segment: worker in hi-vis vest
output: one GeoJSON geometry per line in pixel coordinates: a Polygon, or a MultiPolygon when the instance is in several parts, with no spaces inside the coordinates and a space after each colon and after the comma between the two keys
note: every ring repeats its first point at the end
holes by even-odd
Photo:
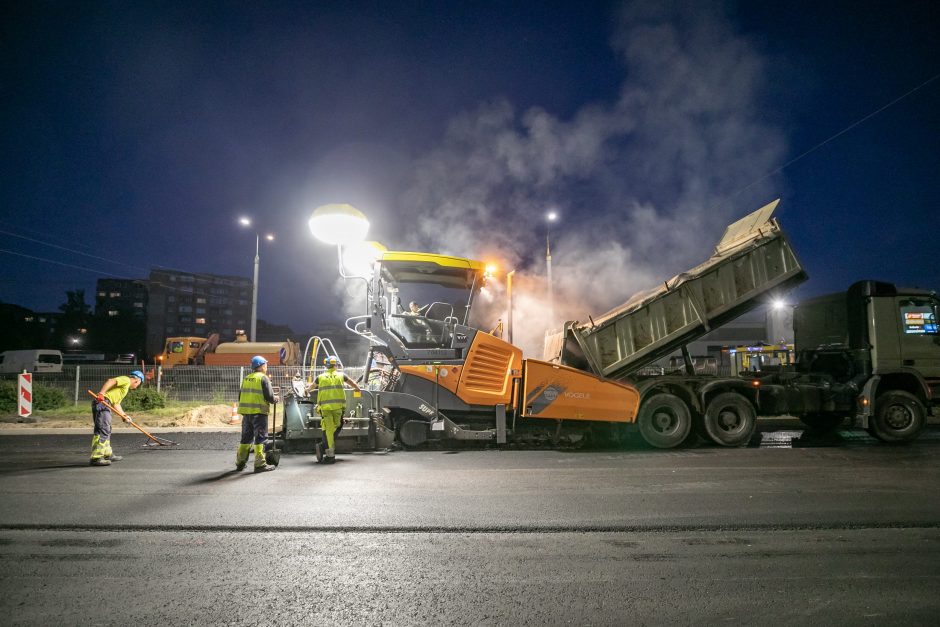
{"type": "Polygon", "coordinates": [[[267,360],[261,356],[254,356],[250,363],[252,372],[245,377],[241,385],[237,412],[242,416],[241,440],[236,453],[236,469],[240,471],[246,467],[251,446],[254,445],[254,472],[260,472],[275,470],[275,465],[268,465],[265,458],[264,445],[268,435],[268,417],[270,404],[279,402],[267,373],[267,360]]]}
{"type": "Polygon", "coordinates": [[[140,371],[135,370],[128,376],[120,376],[108,379],[102,386],[92,403],[94,430],[90,462],[91,466],[108,466],[114,461],[120,461],[122,457],[114,454],[111,445],[112,419],[111,410],[104,403],[105,401],[118,411],[124,413],[121,403],[131,389],[136,389],[144,382],[144,374],[140,371]]]}
{"type": "Polygon", "coordinates": [[[344,383],[347,383],[358,392],[362,392],[360,388],[350,377],[336,370],[340,360],[334,356],[329,356],[324,360],[327,370],[318,376],[315,382],[308,391],[317,391],[317,405],[321,418],[321,428],[324,434],[327,447],[322,461],[327,464],[335,462],[335,438],[341,429],[346,400],[344,383]]]}

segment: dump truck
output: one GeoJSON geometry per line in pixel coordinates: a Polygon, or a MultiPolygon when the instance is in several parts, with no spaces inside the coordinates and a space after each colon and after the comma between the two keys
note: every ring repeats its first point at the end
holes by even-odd
{"type": "Polygon", "coordinates": [[[299,361],[299,345],[289,339],[283,342],[247,342],[242,335],[234,342],[219,343],[219,334],[211,334],[208,338],[196,337],[171,337],[166,339],[164,351],[157,358],[157,362],[166,369],[179,365],[247,365],[252,356],[259,355],[264,357],[273,365],[297,365],[299,361]]]}
{"type": "Polygon", "coordinates": [[[668,448],[681,444],[693,430],[719,444],[736,447],[748,443],[756,427],[756,416],[794,415],[814,430],[834,429],[849,418],[882,440],[892,442],[913,439],[923,429],[926,413],[940,402],[937,384],[940,373],[940,347],[936,330],[937,297],[934,293],[870,281],[857,282],[845,292],[812,300],[794,309],[796,363],[770,374],[740,377],[694,376],[684,345],[760,304],[777,298],[807,277],[773,215],[777,200],[730,226],[709,261],[664,283],[660,288],[634,296],[623,305],[587,323],[567,322],[562,332],[545,341],[551,360],[604,376],[634,382],[642,398],[637,425],[644,439],[654,446],[668,448]],[[687,362],[686,374],[651,377],[636,376],[644,366],[680,349],[687,362]]]}
{"type": "MultiPolygon", "coordinates": [[[[851,416],[884,441],[910,440],[920,432],[926,407],[936,405],[936,378],[928,357],[913,358],[898,349],[891,358],[884,346],[863,344],[882,333],[885,346],[899,339],[881,324],[865,334],[857,326],[868,314],[846,309],[843,344],[833,321],[822,334],[835,341],[819,344],[818,314],[809,314],[797,339],[812,343],[792,371],[781,371],[765,377],[724,377],[696,374],[685,344],[761,305],[781,298],[808,277],[773,214],[777,200],[729,226],[709,260],[627,300],[624,304],[587,322],[567,321],[561,331],[548,337],[543,359],[526,359],[515,345],[470,326],[469,313],[486,277],[482,261],[427,253],[383,251],[367,278],[367,313],[347,319],[347,328],[370,341],[366,379],[381,383],[348,400],[347,407],[358,407],[359,434],[391,434],[406,446],[418,446],[430,440],[476,441],[497,443],[532,440],[555,443],[593,437],[618,440],[635,429],[652,447],[675,448],[697,433],[724,447],[746,445],[755,432],[757,414],[798,416],[814,428],[824,429],[851,416]],[[643,373],[651,363],[679,351],[684,355],[686,373],[652,376],[643,373]]],[[[917,348],[933,355],[937,303],[933,293],[891,290],[886,285],[867,283],[849,290],[851,302],[888,310],[878,299],[883,295],[908,315],[922,315],[925,343],[917,348]]],[[[286,399],[283,437],[300,440],[318,437],[313,401],[299,391],[286,399]]]]}

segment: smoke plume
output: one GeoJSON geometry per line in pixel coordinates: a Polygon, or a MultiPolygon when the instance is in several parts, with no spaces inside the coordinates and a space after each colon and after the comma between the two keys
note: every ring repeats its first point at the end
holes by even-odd
{"type": "MultiPolygon", "coordinates": [[[[762,57],[753,43],[738,33],[722,9],[692,2],[627,3],[618,13],[611,44],[623,63],[624,77],[616,101],[586,104],[567,120],[539,106],[520,112],[506,99],[484,103],[452,120],[439,146],[416,161],[413,177],[399,204],[402,222],[411,225],[407,245],[414,249],[499,261],[503,271],[515,268],[514,303],[514,340],[531,356],[540,357],[544,332],[568,320],[585,320],[623,302],[636,291],[650,287],[706,259],[727,224],[773,199],[769,181],[759,179],[782,161],[786,147],[782,132],[761,121],[762,57]],[[555,316],[549,317],[545,279],[546,211],[555,209],[561,217],[550,230],[555,316]],[[748,185],[748,195],[735,193],[748,185]]],[[[481,312],[480,328],[491,328],[497,317],[507,318],[502,284],[490,285],[489,308],[481,312]]]]}

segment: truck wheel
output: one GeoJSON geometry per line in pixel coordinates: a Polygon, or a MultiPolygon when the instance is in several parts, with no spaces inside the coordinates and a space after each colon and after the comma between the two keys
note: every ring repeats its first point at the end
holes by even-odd
{"type": "Polygon", "coordinates": [[[703,417],[703,423],[709,439],[719,445],[732,447],[747,445],[756,430],[756,413],[752,403],[739,394],[732,392],[726,392],[716,396],[709,402],[703,417]]]}
{"type": "Polygon", "coordinates": [[[639,430],[644,440],[651,445],[658,448],[672,448],[681,444],[689,434],[691,427],[691,414],[685,403],[677,396],[667,393],[659,393],[641,402],[638,418],[638,424],[639,430]]]}
{"type": "Polygon", "coordinates": [[[845,419],[845,416],[829,414],[813,413],[800,416],[800,421],[807,426],[809,431],[816,433],[828,433],[841,426],[845,419]]]}
{"type": "Polygon", "coordinates": [[[901,442],[911,440],[917,437],[925,425],[925,409],[922,403],[912,394],[902,391],[890,391],[877,398],[875,411],[871,425],[874,436],[885,442],[901,442]]]}

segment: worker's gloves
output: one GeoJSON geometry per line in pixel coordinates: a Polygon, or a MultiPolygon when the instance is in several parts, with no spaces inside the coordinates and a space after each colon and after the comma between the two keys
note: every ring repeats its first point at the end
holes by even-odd
{"type": "Polygon", "coordinates": [[[96,400],[100,403],[101,403],[105,402],[106,398],[105,395],[100,393],[96,395],[96,400]]]}

